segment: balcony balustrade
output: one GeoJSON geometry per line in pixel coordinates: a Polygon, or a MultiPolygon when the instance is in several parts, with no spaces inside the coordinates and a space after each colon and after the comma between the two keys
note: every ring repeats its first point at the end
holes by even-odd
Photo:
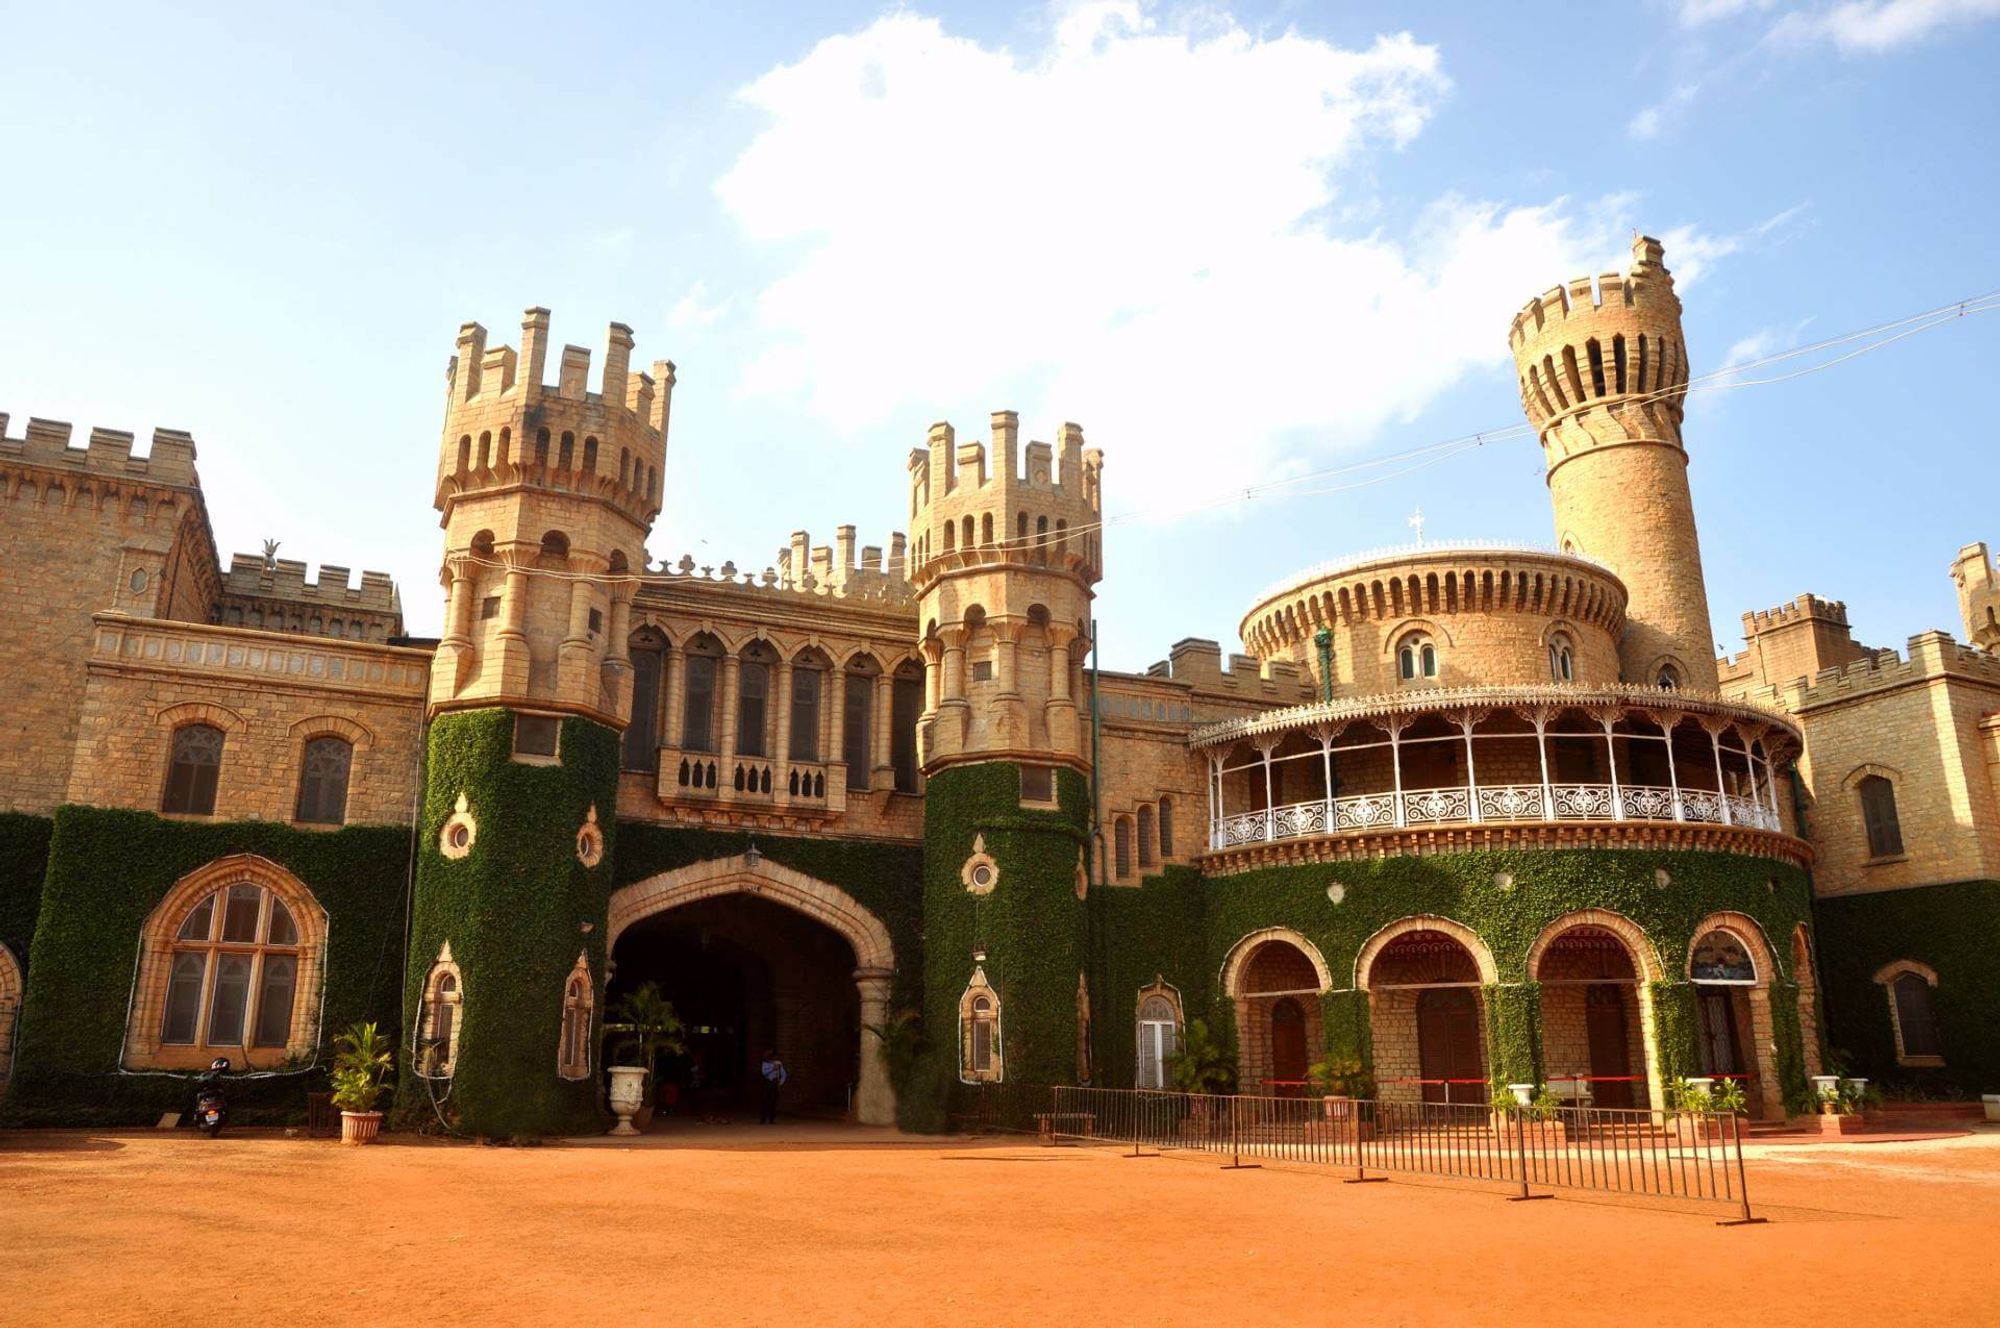
{"type": "Polygon", "coordinates": [[[1710,791],[1599,784],[1550,784],[1423,789],[1318,799],[1225,816],[1217,825],[1210,848],[1217,850],[1334,833],[1487,823],[1530,822],[1675,822],[1733,826],[1776,832],[1783,829],[1773,808],[1741,796],[1710,791]]]}
{"type": "Polygon", "coordinates": [[[769,758],[662,747],[656,793],[663,804],[710,805],[773,810],[796,814],[833,816],[845,811],[847,770],[844,764],[790,760],[782,762],[769,758]]]}
{"type": "Polygon", "coordinates": [[[1797,729],[1785,716],[1713,696],[1625,686],[1588,688],[1535,686],[1410,690],[1393,694],[1340,699],[1216,724],[1191,735],[1191,744],[1210,758],[1211,853],[1296,840],[1444,829],[1483,840],[1479,827],[1634,824],[1783,834],[1779,787],[1785,765],[1801,747],[1797,729]]]}

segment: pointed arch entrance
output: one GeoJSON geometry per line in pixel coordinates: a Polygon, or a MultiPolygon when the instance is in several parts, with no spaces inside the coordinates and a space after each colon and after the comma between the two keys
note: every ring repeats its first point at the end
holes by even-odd
{"type": "Polygon", "coordinates": [[[649,979],[661,981],[670,997],[688,1003],[683,1016],[709,1032],[696,1034],[706,1086],[720,1091],[722,1075],[735,1082],[755,1073],[756,1060],[767,1045],[783,1054],[792,1073],[787,1099],[803,1106],[836,1106],[852,1083],[854,1116],[864,1124],[893,1124],[896,1104],[879,1040],[864,1030],[886,1022],[895,955],[889,932],[880,919],[840,888],[752,853],[690,865],[615,890],[608,907],[606,948],[617,968],[611,986],[613,994],[649,979]]]}

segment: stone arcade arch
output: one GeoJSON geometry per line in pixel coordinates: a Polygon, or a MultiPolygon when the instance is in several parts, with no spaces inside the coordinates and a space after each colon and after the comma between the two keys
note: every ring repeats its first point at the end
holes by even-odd
{"type": "Polygon", "coordinates": [[[891,937],[881,920],[838,887],[757,856],[748,854],[694,864],[626,885],[611,894],[605,952],[612,953],[622,935],[637,922],[687,905],[728,896],[745,896],[776,904],[818,922],[845,940],[856,958],[853,973],[859,996],[861,1029],[855,1116],[863,1124],[894,1124],[897,1105],[879,1040],[865,1031],[868,1026],[885,1024],[895,959],[891,937]]]}
{"type": "Polygon", "coordinates": [[[1290,928],[1270,927],[1245,935],[1231,948],[1223,967],[1223,988],[1233,1000],[1241,1059],[1240,1076],[1244,1092],[1289,1094],[1303,1091],[1307,1069],[1318,1056],[1322,1041],[1321,997],[1331,986],[1330,971],[1319,951],[1308,938],[1290,928]]]}
{"type": "Polygon", "coordinates": [[[1592,1100],[1599,1107],[1660,1107],[1664,1101],[1658,1065],[1657,1019],[1650,985],[1663,975],[1657,951],[1643,929],[1623,915],[1604,909],[1583,909],[1564,914],[1546,925],[1529,950],[1526,965],[1530,980],[1540,985],[1545,1073],[1554,1081],[1580,1074],[1592,1076],[1592,1100]]]}
{"type": "Polygon", "coordinates": [[[1705,917],[1693,928],[1685,974],[1696,990],[1699,1072],[1705,1076],[1749,1076],[1754,1082],[1748,1095],[1751,1111],[1769,1120],[1784,1116],[1783,1095],[1776,1062],[1770,983],[1776,969],[1774,953],[1759,922],[1745,914],[1724,910],[1705,917]],[[1738,955],[1724,956],[1727,963],[1708,963],[1707,948],[1726,948],[1731,941],[1741,948],[1738,955]],[[1747,969],[1727,966],[1747,962],[1747,969]]]}
{"type": "Polygon", "coordinates": [[[1380,929],[1358,950],[1354,984],[1367,992],[1378,1091],[1382,1100],[1474,1105],[1487,1101],[1489,1064],[1483,990],[1498,980],[1490,949],[1472,929],[1452,919],[1427,914],[1404,917],[1380,929]]]}

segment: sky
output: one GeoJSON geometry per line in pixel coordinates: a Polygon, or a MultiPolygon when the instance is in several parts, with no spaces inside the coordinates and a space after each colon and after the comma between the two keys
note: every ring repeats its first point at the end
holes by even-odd
{"type": "MultiPolygon", "coordinates": [[[[1568,278],[1624,265],[1634,229],[1663,238],[1683,296],[1694,372],[1722,369],[2000,289],[2000,0],[1680,0],[1622,5],[1228,3],[560,5],[64,6],[0,0],[0,412],[90,426],[191,431],[222,555],[280,539],[282,556],[392,572],[413,634],[439,630],[441,537],[430,502],[443,417],[443,372],[463,320],[515,344],[524,307],[552,308],[554,338],[602,352],[609,321],[635,329],[635,363],[674,359],[679,379],[652,559],[763,569],[794,528],[884,545],[906,509],[905,459],[936,419],[983,438],[991,410],[1015,409],[1033,439],[1075,420],[1105,453],[1106,573],[1097,602],[1105,667],[1141,669],[1186,636],[1238,646],[1237,624],[1262,588],[1307,565],[1411,539],[1418,506],[1427,539],[1553,540],[1542,463],[1522,420],[1505,328],[1526,299],[1568,278]],[[1505,430],[1493,442],[1384,461],[1434,443],[1505,430]]],[[[1763,384],[1812,360],[1746,371],[1690,403],[1685,431],[1716,641],[1740,649],[1740,615],[1809,592],[1847,601],[1858,638],[1880,647],[1958,620],[1947,568],[1961,544],[1990,538],[2000,314],[1959,319],[1818,372],[1763,384]]]]}

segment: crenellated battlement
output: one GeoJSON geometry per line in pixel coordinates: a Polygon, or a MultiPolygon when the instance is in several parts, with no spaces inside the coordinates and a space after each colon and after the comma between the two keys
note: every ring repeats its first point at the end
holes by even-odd
{"type": "Polygon", "coordinates": [[[1085,446],[1082,427],[1064,422],[1053,445],[1038,441],[1020,444],[1018,414],[1000,410],[991,417],[991,443],[959,442],[949,422],[932,424],[925,447],[913,449],[908,460],[911,524],[910,564],[921,571],[951,554],[956,562],[1026,561],[1079,568],[1094,582],[1101,574],[1101,489],[1103,453],[1085,446]]]}
{"type": "Polygon", "coordinates": [[[1785,709],[1795,713],[1902,686],[1948,677],[2000,688],[2000,658],[1957,641],[1939,629],[1910,636],[1903,654],[1891,649],[1872,650],[1856,662],[1820,670],[1816,674],[1773,687],[1770,692],[1785,709]]]}
{"type": "Polygon", "coordinates": [[[1220,644],[1212,639],[1185,638],[1172,644],[1168,659],[1149,665],[1144,676],[1167,679],[1186,684],[1199,692],[1224,692],[1248,699],[1265,700],[1288,705],[1311,699],[1313,688],[1312,676],[1291,660],[1275,659],[1260,661],[1253,655],[1231,653],[1225,670],[1220,644]]]}
{"type": "Polygon", "coordinates": [[[546,383],[550,311],[535,306],[525,312],[519,348],[487,345],[487,330],[477,322],[463,323],[447,371],[448,398],[436,504],[442,512],[466,494],[525,484],[583,494],[609,502],[643,525],[657,516],[676,372],[672,361],[655,361],[651,373],[632,369],[633,334],[627,324],[611,323],[596,392],[590,390],[591,351],[569,344],[560,349],[555,384],[546,383]]]}
{"type": "Polygon", "coordinates": [[[1636,236],[1631,270],[1578,278],[1531,300],[1513,319],[1509,332],[1524,410],[1542,438],[1551,472],[1572,454],[1617,442],[1652,441],[1678,446],[1682,408],[1688,376],[1687,357],[1681,329],[1681,306],[1657,239],[1636,236]]]}
{"type": "Polygon", "coordinates": [[[321,563],[317,579],[307,580],[307,563],[296,559],[267,559],[261,555],[241,552],[232,555],[222,586],[225,596],[284,600],[378,614],[400,614],[399,596],[389,573],[363,570],[358,586],[350,583],[351,568],[321,563]]]}
{"type": "Polygon", "coordinates": [[[1629,310],[1656,309],[1678,323],[1682,311],[1671,274],[1663,264],[1664,248],[1660,241],[1649,236],[1634,236],[1632,266],[1624,272],[1612,270],[1595,276],[1579,276],[1532,299],[1513,317],[1508,341],[1517,351],[1530,339],[1555,326],[1592,322],[1612,309],[1629,310]]]}
{"type": "Polygon", "coordinates": [[[152,484],[194,488],[199,483],[195,468],[196,450],[193,438],[184,431],[161,428],[153,430],[149,456],[133,457],[134,434],[125,431],[93,427],[83,448],[71,446],[73,431],[70,423],[30,417],[20,438],[6,436],[11,416],[0,412],[0,462],[12,461],[75,473],[152,484]]]}
{"type": "Polygon", "coordinates": [[[1796,597],[1792,602],[1766,610],[1742,614],[1742,626],[1746,637],[1788,626],[1805,624],[1809,622],[1821,622],[1844,629],[1848,628],[1849,624],[1845,602],[1823,599],[1809,592],[1796,597]]]}

